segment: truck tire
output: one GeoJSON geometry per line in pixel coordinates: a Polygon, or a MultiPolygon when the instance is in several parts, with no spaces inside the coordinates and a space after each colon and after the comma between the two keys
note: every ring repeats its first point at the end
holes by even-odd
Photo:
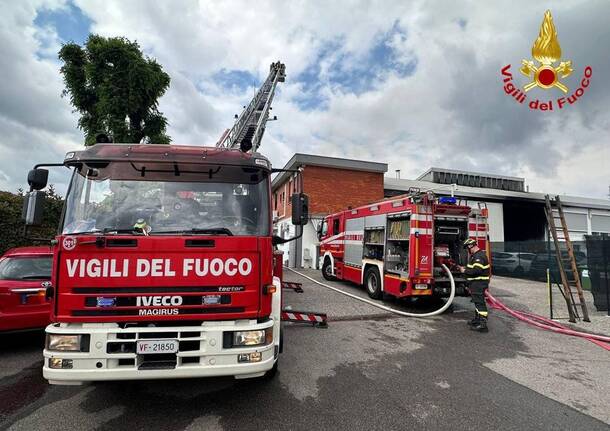
{"type": "Polygon", "coordinates": [[[366,290],[368,295],[373,299],[379,299],[382,297],[381,282],[381,278],[377,267],[370,267],[365,271],[364,282],[364,286],[366,290]]]}
{"type": "Polygon", "coordinates": [[[332,267],[331,262],[329,258],[325,258],[321,271],[324,278],[325,279],[329,281],[332,281],[336,279],[332,274],[332,267]]]}
{"type": "Polygon", "coordinates": [[[279,366],[279,356],[278,358],[275,362],[272,368],[264,374],[261,378],[264,382],[265,381],[273,380],[277,373],[279,366]]]}
{"type": "Polygon", "coordinates": [[[279,353],[275,362],[272,368],[266,372],[263,376],[257,378],[261,381],[266,381],[273,380],[277,373],[279,367],[279,363],[280,355],[283,351],[283,332],[280,328],[280,340],[278,352],[279,353]]]}

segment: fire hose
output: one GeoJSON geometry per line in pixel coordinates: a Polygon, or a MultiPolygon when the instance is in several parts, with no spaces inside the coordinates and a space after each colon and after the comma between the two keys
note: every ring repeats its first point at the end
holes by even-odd
{"type": "Polygon", "coordinates": [[[455,283],[452,275],[449,269],[443,264],[442,266],[449,276],[451,287],[450,296],[442,307],[434,311],[426,313],[410,313],[395,309],[378,303],[348,292],[342,290],[321,282],[300,272],[290,268],[285,268],[292,272],[317,284],[323,287],[357,300],[377,308],[399,315],[407,317],[430,317],[438,315],[442,313],[450,307],[455,297],[455,283]]]}
{"type": "MultiPolygon", "coordinates": [[[[502,310],[516,318],[539,328],[562,334],[584,338],[605,349],[610,351],[610,337],[606,336],[577,331],[568,328],[554,321],[535,314],[511,309],[497,299],[487,290],[486,295],[489,302],[493,308],[502,310]]],[[[410,313],[395,309],[344,291],[317,280],[291,268],[286,269],[323,287],[380,309],[399,315],[407,317],[431,317],[443,313],[453,302],[455,295],[455,283],[452,275],[449,269],[443,264],[442,266],[449,276],[451,286],[451,290],[449,298],[443,306],[437,310],[427,313],[410,313]]]]}
{"type": "Polygon", "coordinates": [[[493,308],[502,310],[516,318],[539,328],[562,334],[584,338],[605,349],[610,351],[610,337],[573,330],[550,319],[532,313],[515,310],[508,307],[488,292],[490,291],[486,291],[486,294],[488,301],[493,308]]]}

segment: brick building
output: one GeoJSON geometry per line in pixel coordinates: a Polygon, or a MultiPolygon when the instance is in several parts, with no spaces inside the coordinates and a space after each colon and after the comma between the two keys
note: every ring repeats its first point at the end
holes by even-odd
{"type": "MultiPolygon", "coordinates": [[[[387,171],[387,164],[296,153],[288,162],[284,168],[290,170],[302,169],[303,190],[309,197],[311,222],[304,228],[303,237],[299,240],[284,245],[285,259],[290,261],[291,266],[300,261],[299,266],[314,267],[317,254],[317,244],[316,231],[318,224],[323,216],[350,207],[355,207],[384,198],[384,175],[387,171]]],[[[294,234],[294,227],[291,223],[291,211],[290,196],[300,189],[299,176],[293,173],[284,172],[279,174],[273,179],[272,186],[273,211],[276,231],[280,236],[287,237],[294,234]]]]}

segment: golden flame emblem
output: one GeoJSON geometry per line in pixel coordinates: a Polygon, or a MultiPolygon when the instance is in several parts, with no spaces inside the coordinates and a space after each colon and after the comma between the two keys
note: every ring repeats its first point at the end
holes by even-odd
{"type": "Polygon", "coordinates": [[[556,87],[567,94],[569,88],[559,81],[559,77],[564,78],[570,75],[573,70],[571,61],[561,61],[557,67],[553,67],[553,63],[557,62],[561,57],[561,48],[557,36],[557,32],[552,19],[551,13],[548,9],[545,13],[538,37],[532,47],[532,57],[539,62],[539,66],[535,65],[534,60],[522,60],[522,65],[520,72],[524,75],[534,79],[523,87],[526,92],[535,87],[539,87],[545,89],[556,87]]]}

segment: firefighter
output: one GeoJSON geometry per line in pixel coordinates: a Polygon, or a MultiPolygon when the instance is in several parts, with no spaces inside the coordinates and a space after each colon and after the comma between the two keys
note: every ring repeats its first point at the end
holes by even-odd
{"type": "Polygon", "coordinates": [[[466,239],[463,244],[464,248],[467,249],[469,255],[467,267],[459,266],[460,272],[464,273],[469,283],[469,288],[473,302],[475,306],[475,317],[469,323],[471,329],[480,332],[488,332],[487,323],[488,311],[485,299],[485,292],[489,285],[490,275],[490,265],[485,251],[480,249],[474,239],[466,239]]]}

